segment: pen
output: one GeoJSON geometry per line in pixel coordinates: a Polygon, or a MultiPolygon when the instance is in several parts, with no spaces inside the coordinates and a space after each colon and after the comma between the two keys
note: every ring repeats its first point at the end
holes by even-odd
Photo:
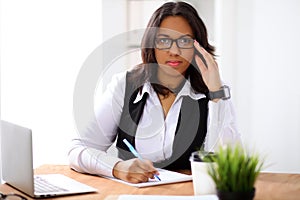
{"type": "MultiPolygon", "coordinates": [[[[140,155],[135,149],[127,140],[128,139],[123,139],[123,141],[129,149],[134,155],[136,157],[142,161],[143,161],[143,159],[140,155]]],[[[158,175],[154,174],[155,178],[156,177],[160,182],[161,180],[158,175]]]]}

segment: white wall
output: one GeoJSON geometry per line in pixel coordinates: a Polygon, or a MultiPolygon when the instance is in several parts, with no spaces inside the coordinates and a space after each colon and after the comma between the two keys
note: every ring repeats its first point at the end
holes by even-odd
{"type": "Polygon", "coordinates": [[[102,37],[101,26],[101,1],[95,0],[82,1],[78,0],[10,0],[1,2],[1,118],[33,129],[34,155],[34,167],[47,163],[67,163],[67,151],[70,141],[75,131],[75,127],[73,123],[73,96],[74,84],[79,70],[87,57],[101,42],[102,37]]]}
{"type": "Polygon", "coordinates": [[[300,90],[296,87],[299,86],[300,62],[298,58],[300,42],[300,2],[296,0],[268,0],[264,1],[254,0],[243,1],[231,0],[224,3],[218,1],[221,6],[222,28],[219,36],[222,56],[222,70],[226,78],[229,77],[233,84],[234,99],[237,111],[239,127],[247,145],[265,155],[267,163],[265,170],[270,171],[300,172],[300,147],[299,143],[300,139],[300,90]]]}

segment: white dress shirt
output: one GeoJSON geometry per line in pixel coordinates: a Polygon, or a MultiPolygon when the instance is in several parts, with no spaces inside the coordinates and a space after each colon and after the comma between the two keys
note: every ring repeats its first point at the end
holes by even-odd
{"type": "MultiPolygon", "coordinates": [[[[111,82],[104,93],[96,104],[95,109],[95,119],[90,120],[85,129],[79,131],[80,137],[72,140],[69,156],[70,166],[74,169],[80,172],[95,174],[99,175],[112,176],[112,170],[115,164],[120,160],[117,156],[107,153],[108,148],[113,144],[115,140],[124,102],[126,79],[126,71],[114,76],[111,82]]],[[[188,96],[195,100],[205,98],[205,94],[198,94],[194,92],[190,85],[189,81],[186,81],[183,87],[176,97],[166,117],[164,117],[164,113],[157,94],[154,90],[149,82],[145,83],[142,89],[142,93],[138,93],[133,103],[135,103],[141,100],[144,93],[149,93],[141,118],[138,125],[135,137],[135,146],[137,151],[141,154],[144,159],[148,159],[155,162],[167,159],[172,155],[172,147],[183,96],[188,96]]],[[[236,128],[235,115],[231,100],[220,100],[216,103],[210,100],[208,104],[209,108],[207,133],[204,144],[204,150],[209,151],[214,151],[218,144],[224,144],[240,142],[240,135],[236,128]]]]}

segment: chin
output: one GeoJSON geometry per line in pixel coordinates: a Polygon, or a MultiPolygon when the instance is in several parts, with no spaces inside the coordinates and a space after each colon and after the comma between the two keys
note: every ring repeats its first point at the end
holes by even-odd
{"type": "Polygon", "coordinates": [[[180,77],[184,76],[184,72],[186,71],[183,72],[180,70],[173,67],[172,67],[165,65],[160,65],[159,69],[162,73],[165,76],[176,77],[180,77]]]}

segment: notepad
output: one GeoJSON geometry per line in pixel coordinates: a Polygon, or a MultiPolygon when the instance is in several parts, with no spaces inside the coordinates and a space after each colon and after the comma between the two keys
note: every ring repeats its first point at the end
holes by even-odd
{"type": "Polygon", "coordinates": [[[118,200],[142,200],[140,199],[147,200],[218,200],[218,197],[215,195],[211,195],[187,196],[174,196],[156,195],[120,195],[118,198],[118,200]]]}
{"type": "Polygon", "coordinates": [[[128,185],[136,187],[146,187],[158,185],[174,183],[189,181],[193,180],[192,179],[192,175],[188,175],[176,172],[163,169],[158,169],[159,173],[160,173],[159,176],[161,180],[162,181],[160,181],[156,179],[149,179],[149,181],[148,182],[133,184],[135,183],[130,183],[119,179],[113,178],[109,178],[111,179],[128,185]]]}

